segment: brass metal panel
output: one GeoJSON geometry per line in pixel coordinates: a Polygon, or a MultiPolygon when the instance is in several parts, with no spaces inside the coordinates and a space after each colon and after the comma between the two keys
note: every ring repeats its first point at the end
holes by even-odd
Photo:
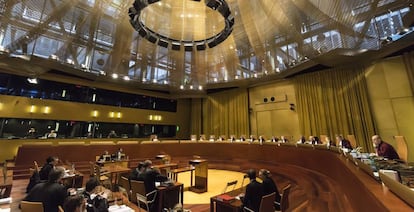
{"type": "Polygon", "coordinates": [[[393,57],[395,58],[385,60],[381,63],[383,66],[384,72],[384,76],[386,80],[389,94],[390,99],[391,98],[398,98],[412,96],[412,93],[410,85],[408,76],[403,62],[402,57],[393,57]]]}

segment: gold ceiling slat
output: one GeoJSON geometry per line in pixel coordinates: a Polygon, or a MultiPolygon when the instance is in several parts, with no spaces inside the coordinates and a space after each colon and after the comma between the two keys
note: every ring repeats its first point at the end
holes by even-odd
{"type": "MultiPolygon", "coordinates": [[[[336,15],[332,15],[326,14],[323,12],[317,7],[308,1],[301,1],[291,0],[293,4],[308,16],[323,24],[324,22],[325,24],[326,22],[325,27],[332,29],[337,29],[343,34],[353,37],[357,37],[361,39],[369,37],[365,34],[353,30],[353,25],[345,25],[348,23],[343,23],[339,20],[336,20],[336,15]]],[[[349,17],[352,14],[348,14],[349,17]]],[[[337,9],[340,10],[340,8],[337,9]]]]}
{"type": "Polygon", "coordinates": [[[66,0],[61,3],[57,9],[53,10],[53,11],[45,21],[40,23],[35,27],[34,27],[24,35],[20,37],[10,44],[9,47],[10,52],[12,52],[16,51],[19,47],[25,43],[28,43],[36,39],[39,35],[44,33],[49,28],[49,24],[52,22],[57,20],[57,19],[62,17],[62,14],[65,14],[71,7],[76,6],[79,2],[79,0],[66,0]]]}

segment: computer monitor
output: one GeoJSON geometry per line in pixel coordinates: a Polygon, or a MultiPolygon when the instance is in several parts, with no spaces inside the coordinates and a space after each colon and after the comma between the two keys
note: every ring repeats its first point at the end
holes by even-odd
{"type": "Polygon", "coordinates": [[[109,155],[103,155],[102,157],[104,162],[105,161],[111,161],[111,155],[107,154],[109,155]]]}

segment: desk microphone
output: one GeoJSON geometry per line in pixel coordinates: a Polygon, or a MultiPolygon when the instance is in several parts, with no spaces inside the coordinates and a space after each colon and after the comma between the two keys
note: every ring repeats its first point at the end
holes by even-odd
{"type": "Polygon", "coordinates": [[[242,190],[243,188],[245,179],[249,177],[247,174],[243,176],[243,179],[241,185],[242,190]]]}

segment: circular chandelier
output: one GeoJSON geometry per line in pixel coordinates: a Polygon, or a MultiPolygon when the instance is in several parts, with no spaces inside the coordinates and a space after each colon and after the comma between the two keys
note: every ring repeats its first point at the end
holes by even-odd
{"type": "MultiPolygon", "coordinates": [[[[139,35],[144,38],[150,42],[166,48],[170,46],[172,50],[180,51],[183,45],[185,51],[193,51],[195,48],[199,51],[206,50],[207,47],[212,48],[216,46],[226,40],[228,36],[232,33],[234,22],[234,17],[231,13],[229,6],[225,0],[206,0],[205,3],[206,6],[211,9],[219,12],[223,16],[225,23],[224,29],[218,33],[208,38],[200,40],[182,40],[174,39],[156,32],[147,27],[140,19],[141,12],[148,6],[152,4],[161,1],[159,0],[135,0],[133,7],[129,8],[130,22],[139,35]]],[[[191,0],[196,2],[200,2],[202,0],[191,0]]]]}

